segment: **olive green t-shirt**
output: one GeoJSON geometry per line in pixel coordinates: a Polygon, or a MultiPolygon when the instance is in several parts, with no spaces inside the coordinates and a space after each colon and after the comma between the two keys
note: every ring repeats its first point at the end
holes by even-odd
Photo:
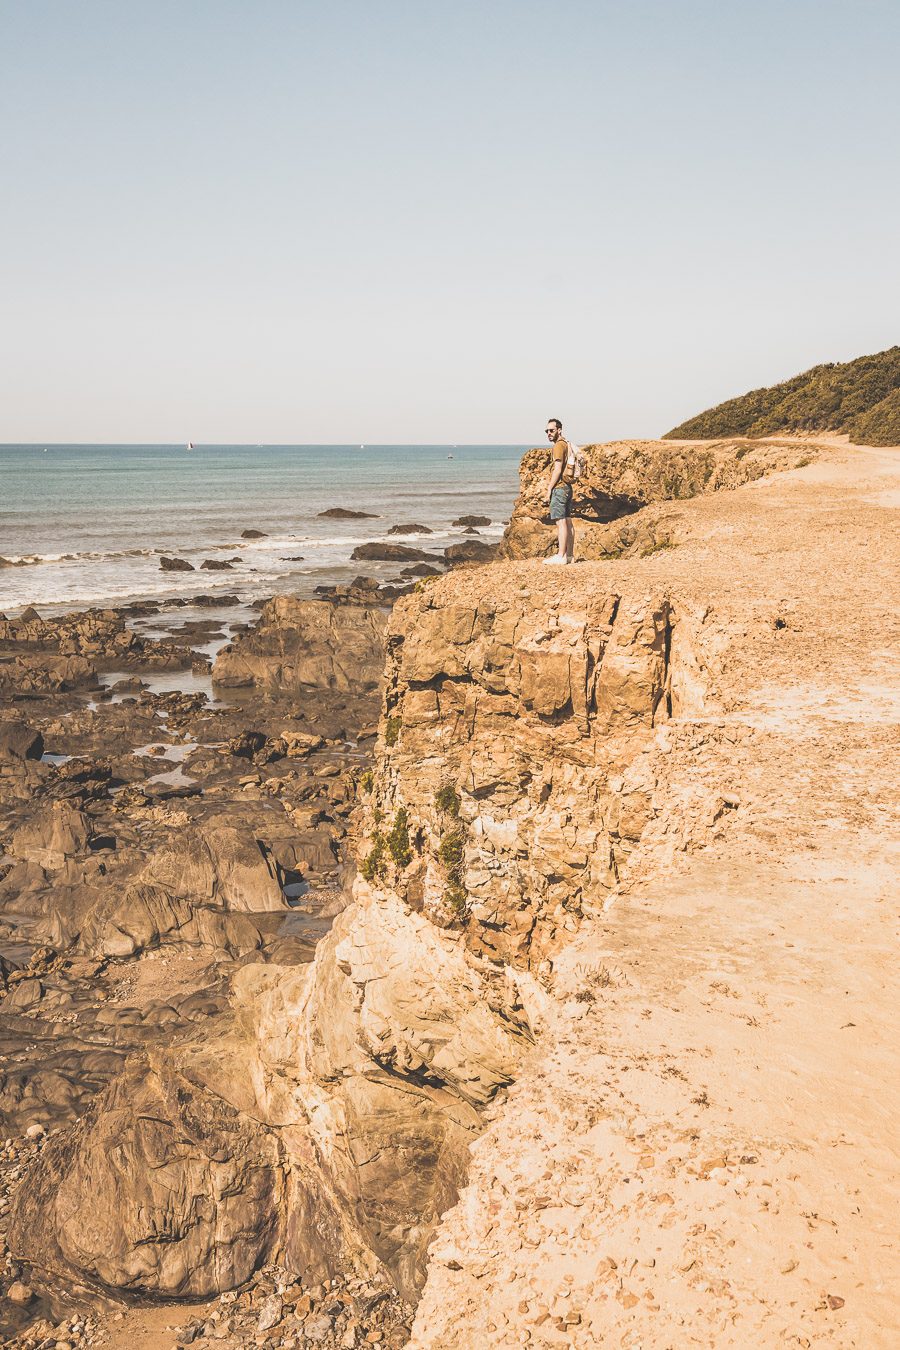
{"type": "Polygon", "coordinates": [[[564,466],[562,474],[559,480],[560,484],[572,485],[574,480],[573,475],[573,469],[565,467],[569,451],[568,442],[561,437],[551,445],[552,458],[554,462],[562,461],[564,466]]]}

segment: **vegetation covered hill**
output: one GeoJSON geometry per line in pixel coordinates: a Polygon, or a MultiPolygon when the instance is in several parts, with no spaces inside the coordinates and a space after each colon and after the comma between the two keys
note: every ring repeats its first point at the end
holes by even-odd
{"type": "Polygon", "coordinates": [[[900,345],[843,364],[825,363],[772,387],[755,390],[699,414],[666,433],[666,439],[715,439],[736,435],[752,437],[803,432],[832,432],[848,434],[852,442],[863,445],[900,445],[900,345]]]}

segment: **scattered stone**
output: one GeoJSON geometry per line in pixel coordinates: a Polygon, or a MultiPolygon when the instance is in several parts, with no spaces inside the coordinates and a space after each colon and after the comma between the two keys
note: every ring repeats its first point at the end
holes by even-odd
{"type": "Polygon", "coordinates": [[[399,524],[389,528],[388,535],[432,534],[433,530],[426,526],[419,524],[399,524]]]}
{"type": "Polygon", "coordinates": [[[257,1330],[266,1331],[274,1327],[282,1320],[283,1308],[282,1298],[277,1293],[273,1293],[262,1302],[257,1321],[257,1330]]]}
{"type": "Polygon", "coordinates": [[[481,527],[488,526],[492,523],[491,518],[483,516],[469,514],[461,516],[452,522],[454,527],[468,526],[475,527],[481,527]]]}
{"type": "Polygon", "coordinates": [[[201,570],[220,571],[231,570],[232,566],[232,562],[221,560],[205,559],[201,564],[201,570]]]}
{"type": "Polygon", "coordinates": [[[162,556],[160,559],[160,569],[166,572],[184,572],[196,570],[193,565],[183,559],[174,557],[162,556]]]}
{"type": "Polygon", "coordinates": [[[241,532],[241,539],[259,539],[269,537],[266,533],[257,529],[247,529],[241,532]]]}
{"type": "Polygon", "coordinates": [[[31,1302],[34,1296],[31,1288],[27,1285],[18,1280],[9,1287],[6,1295],[7,1299],[12,1303],[17,1305],[24,1306],[31,1302]]]}

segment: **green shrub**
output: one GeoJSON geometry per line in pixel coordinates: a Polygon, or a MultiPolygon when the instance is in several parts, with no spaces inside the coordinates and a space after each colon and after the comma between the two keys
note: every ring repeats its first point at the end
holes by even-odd
{"type": "Polygon", "coordinates": [[[460,831],[455,831],[443,837],[437,855],[439,860],[451,873],[458,870],[463,859],[464,845],[464,834],[460,831]]]}
{"type": "Polygon", "coordinates": [[[449,784],[441,787],[435,794],[434,803],[437,810],[458,819],[460,812],[460,798],[454,786],[449,784]]]}
{"type": "Polygon", "coordinates": [[[796,463],[795,468],[798,469],[805,467],[812,463],[813,463],[813,458],[808,456],[802,458],[796,463]]]}
{"type": "Polygon", "coordinates": [[[639,556],[645,558],[650,556],[657,552],[678,547],[675,543],[670,540],[660,540],[653,543],[642,550],[639,556]]]}
{"type": "Polygon", "coordinates": [[[404,807],[400,807],[396,812],[392,828],[387,837],[387,845],[391,858],[399,869],[405,868],[412,859],[408,827],[408,813],[404,807]]]}
{"type": "Polygon", "coordinates": [[[457,878],[450,878],[444,893],[444,901],[460,916],[466,908],[467,895],[465,890],[457,878]]]}
{"type": "Polygon", "coordinates": [[[735,454],[735,459],[739,461],[750,451],[751,447],[747,446],[743,446],[738,448],[735,454]]]}
{"type": "Polygon", "coordinates": [[[371,793],[374,783],[374,775],[372,770],[367,770],[359,779],[360,786],[365,793],[371,793]]]}
{"type": "Polygon", "coordinates": [[[855,444],[900,445],[900,345],[844,363],[825,363],[774,386],[755,390],[709,409],[665,434],[667,439],[704,440],[738,436],[759,437],[807,432],[834,431],[847,434],[855,444]]]}
{"type": "Polygon", "coordinates": [[[387,843],[384,835],[376,830],[371,837],[371,850],[360,866],[360,871],[365,880],[372,883],[377,879],[385,879],[387,872],[387,843]]]}
{"type": "Polygon", "coordinates": [[[377,825],[383,822],[385,818],[383,810],[379,807],[376,806],[373,810],[373,819],[376,825],[377,825]]]}
{"type": "Polygon", "coordinates": [[[389,747],[393,747],[398,742],[402,724],[402,720],[400,716],[394,716],[387,719],[385,730],[385,744],[389,747]]]}

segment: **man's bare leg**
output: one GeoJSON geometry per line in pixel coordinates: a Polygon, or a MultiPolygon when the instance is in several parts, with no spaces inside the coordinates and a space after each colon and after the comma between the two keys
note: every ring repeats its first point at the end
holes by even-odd
{"type": "Polygon", "coordinates": [[[574,524],[572,518],[566,518],[565,522],[566,528],[565,549],[566,555],[570,562],[573,560],[574,548],[574,524]]]}
{"type": "Polygon", "coordinates": [[[557,522],[558,530],[558,554],[561,559],[565,559],[567,552],[567,542],[568,536],[567,529],[569,522],[565,517],[557,522]]]}

